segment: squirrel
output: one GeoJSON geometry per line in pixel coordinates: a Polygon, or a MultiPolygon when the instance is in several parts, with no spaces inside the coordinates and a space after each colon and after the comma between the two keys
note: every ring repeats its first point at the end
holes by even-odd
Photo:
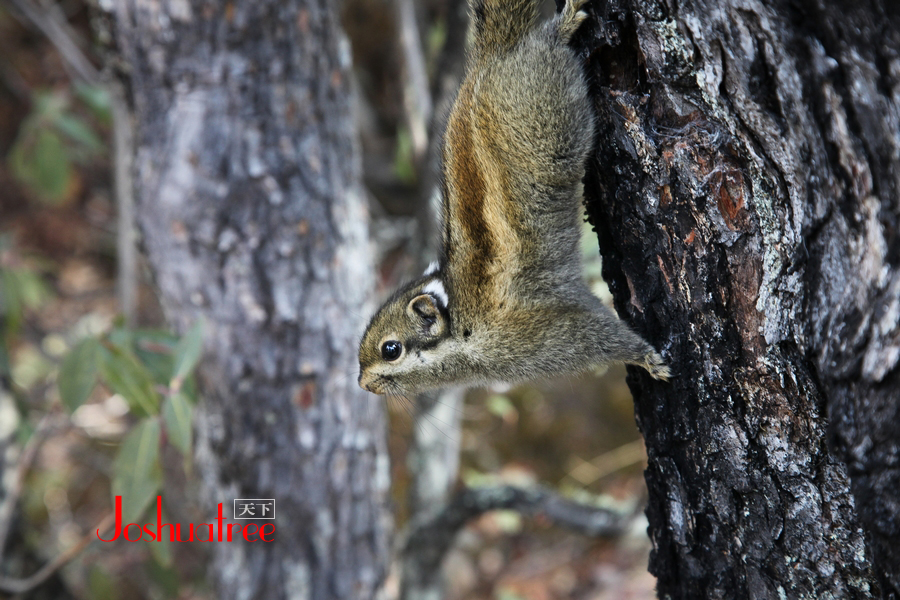
{"type": "Polygon", "coordinates": [[[538,0],[470,0],[474,38],[464,78],[448,118],[442,146],[442,250],[422,276],[394,293],[371,319],[359,347],[360,387],[377,394],[406,395],[444,386],[510,383],[547,376],[585,371],[617,361],[642,366],[655,378],[666,380],[671,373],[659,354],[594,296],[583,279],[579,243],[585,164],[593,144],[595,120],[582,67],[568,42],[588,15],[581,9],[588,0],[566,0],[561,12],[543,24],[537,25],[538,0]]]}

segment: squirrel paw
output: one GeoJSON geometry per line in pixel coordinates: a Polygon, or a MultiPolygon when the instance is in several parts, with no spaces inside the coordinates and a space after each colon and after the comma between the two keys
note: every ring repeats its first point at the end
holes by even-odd
{"type": "Polygon", "coordinates": [[[653,378],[664,381],[668,381],[671,376],[671,372],[669,368],[665,363],[662,357],[657,352],[653,351],[648,353],[644,357],[644,361],[641,365],[653,378]]]}
{"type": "Polygon", "coordinates": [[[558,29],[560,36],[564,42],[568,42],[583,22],[588,16],[586,12],[581,9],[589,0],[567,0],[560,16],[560,20],[558,25],[558,29]]]}

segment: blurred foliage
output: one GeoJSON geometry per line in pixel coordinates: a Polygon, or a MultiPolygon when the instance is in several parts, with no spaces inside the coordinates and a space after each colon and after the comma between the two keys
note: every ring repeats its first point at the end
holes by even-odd
{"type": "Polygon", "coordinates": [[[50,295],[50,291],[36,270],[18,257],[12,249],[12,241],[9,235],[0,235],[0,378],[7,380],[12,375],[12,366],[8,349],[22,322],[25,312],[30,309],[37,309],[50,295]]]}
{"type": "MultiPolygon", "coordinates": [[[[19,441],[25,443],[45,414],[68,414],[65,427],[50,434],[31,470],[20,503],[19,540],[38,561],[21,563],[21,546],[5,555],[0,575],[30,574],[101,519],[116,494],[124,496],[125,519],[137,522],[158,493],[164,496],[163,518],[184,516],[192,508],[180,497],[188,485],[192,447],[191,420],[198,392],[192,374],[201,350],[200,323],[180,338],[160,328],[161,312],[146,287],[139,320],[150,328],[130,329],[114,321],[113,246],[97,240],[112,240],[116,229],[109,154],[110,100],[103,88],[70,83],[60,55],[38,31],[22,25],[0,4],[0,182],[7,186],[0,208],[0,258],[0,382],[12,386],[19,441]]],[[[471,485],[541,481],[575,494],[581,488],[627,497],[640,479],[639,463],[612,472],[609,452],[636,439],[631,403],[620,369],[611,377],[500,391],[476,390],[469,395],[460,426],[440,422],[420,424],[463,439],[462,480],[471,485]]],[[[512,512],[490,513],[464,531],[448,563],[449,598],[572,598],[576,571],[580,597],[592,597],[601,564],[609,564],[612,545],[574,539],[512,512]],[[561,567],[532,576],[529,556],[561,567]]],[[[402,107],[402,62],[392,4],[379,0],[349,0],[342,5],[345,27],[350,38],[363,118],[360,126],[370,191],[390,215],[417,215],[426,160],[417,166],[402,107]]],[[[60,575],[68,599],[214,598],[195,583],[204,571],[202,545],[161,543],[92,546],[60,575]]],[[[455,38],[452,16],[461,2],[424,0],[416,2],[426,67],[434,85],[442,75],[455,38]]],[[[410,474],[404,458],[410,439],[408,416],[400,404],[391,427],[391,461],[398,508],[410,474]]],[[[76,0],[59,6],[85,39],[90,35],[86,3],[76,0]]],[[[595,236],[585,237],[586,273],[603,295],[595,236]]],[[[397,248],[404,253],[410,228],[399,227],[397,248]]],[[[628,559],[645,576],[645,556],[628,559]]],[[[437,112],[446,98],[434,97],[437,112]]],[[[385,290],[398,282],[384,281],[385,290]]]]}
{"type": "Polygon", "coordinates": [[[52,203],[59,203],[65,200],[73,187],[75,176],[73,164],[84,164],[101,154],[107,146],[95,130],[101,125],[108,125],[111,120],[110,100],[103,88],[78,84],[73,87],[75,97],[67,91],[34,92],[31,113],[22,123],[17,137],[8,155],[8,161],[11,173],[39,199],[52,203]]]}
{"type": "Polygon", "coordinates": [[[12,251],[0,251],[0,322],[4,328],[0,343],[0,373],[13,384],[15,390],[26,394],[43,382],[56,380],[60,402],[71,415],[88,401],[98,384],[124,399],[137,422],[122,442],[112,476],[113,496],[121,494],[129,522],[135,521],[161,490],[162,481],[159,451],[164,438],[185,457],[186,469],[190,466],[192,412],[197,400],[197,389],[192,374],[202,354],[202,323],[198,322],[181,338],[167,331],[158,329],[131,329],[119,324],[104,334],[81,336],[63,355],[60,361],[54,362],[36,348],[20,343],[16,334],[28,311],[39,308],[51,295],[40,274],[24,264],[13,266],[12,251]],[[18,345],[18,352],[10,352],[18,345]]]}
{"type": "Polygon", "coordinates": [[[394,174],[397,179],[403,183],[409,185],[414,184],[417,178],[417,174],[415,166],[412,137],[407,127],[399,127],[397,131],[394,161],[394,174]]]}
{"type": "Polygon", "coordinates": [[[428,30],[425,37],[424,48],[426,59],[426,68],[431,79],[435,77],[442,51],[444,50],[447,39],[447,29],[445,20],[438,17],[428,30]]]}
{"type": "MultiPolygon", "coordinates": [[[[198,392],[193,373],[202,353],[202,323],[198,322],[182,337],[158,328],[133,329],[93,314],[83,315],[65,332],[44,331],[41,316],[54,312],[61,302],[50,283],[57,269],[49,260],[23,253],[9,233],[0,236],[0,389],[11,393],[2,397],[5,412],[13,411],[17,440],[24,445],[35,432],[35,423],[57,412],[60,404],[70,416],[69,423],[88,435],[77,441],[63,435],[71,425],[52,435],[43,444],[52,455],[56,446],[75,456],[92,453],[90,439],[102,442],[94,462],[114,449],[114,459],[100,461],[100,475],[109,482],[99,487],[121,496],[125,522],[137,522],[157,495],[163,495],[164,458],[167,446],[182,455],[185,472],[191,470],[192,418],[198,392]],[[98,429],[96,423],[109,424],[110,408],[120,404],[119,427],[98,429]]],[[[84,468],[65,461],[32,468],[21,502],[27,520],[20,526],[25,544],[38,551],[72,544],[62,539],[85,526],[73,523],[71,500],[98,486],[92,482],[97,467],[84,468]],[[65,522],[53,524],[60,506],[67,506],[65,522]]],[[[176,597],[181,575],[175,568],[172,545],[165,541],[144,547],[151,560],[146,563],[146,574],[167,597],[176,597]]],[[[84,584],[89,598],[122,598],[135,596],[125,592],[120,574],[94,566],[84,584]]],[[[105,501],[94,498],[91,511],[106,510],[115,503],[108,495],[105,501]]],[[[12,557],[0,574],[6,575],[24,570],[22,565],[9,572],[21,559],[12,557]]]]}
{"type": "MultiPolygon", "coordinates": [[[[122,438],[121,430],[110,439],[121,441],[110,475],[112,495],[122,495],[127,518],[137,519],[162,487],[161,451],[169,445],[184,457],[185,468],[190,469],[192,412],[198,395],[192,374],[202,351],[202,327],[199,322],[181,338],[163,329],[131,329],[119,323],[109,325],[95,315],[84,315],[66,332],[46,332],[37,322],[41,311],[49,312],[65,304],[55,298],[49,283],[61,268],[58,263],[37,258],[40,250],[24,254],[21,240],[8,232],[0,235],[0,375],[16,397],[23,440],[38,417],[53,412],[56,399],[75,420],[94,413],[82,410],[117,397],[125,406],[133,426],[122,438]]],[[[4,11],[0,12],[1,54],[9,69],[0,71],[0,91],[9,90],[26,103],[27,111],[17,122],[13,139],[1,146],[7,148],[5,166],[14,181],[26,192],[27,203],[39,208],[27,214],[47,215],[36,210],[59,208],[83,201],[85,169],[94,165],[109,169],[107,138],[112,124],[111,101],[105,88],[58,78],[59,56],[41,35],[32,33],[4,11]]],[[[88,34],[83,3],[62,7],[84,34],[88,34]]],[[[104,588],[102,575],[91,573],[91,587],[104,588]]],[[[109,170],[94,186],[111,186],[109,170]]],[[[9,103],[8,97],[0,95],[0,100],[9,103]]]]}
{"type": "Polygon", "coordinates": [[[191,376],[200,358],[202,349],[202,323],[198,322],[181,338],[162,330],[130,330],[120,325],[101,337],[87,337],[79,341],[63,360],[57,381],[61,399],[68,410],[73,413],[85,402],[98,382],[124,398],[133,414],[140,420],[124,439],[115,462],[112,483],[112,496],[122,496],[124,522],[136,522],[162,488],[162,471],[159,452],[163,436],[185,457],[186,468],[190,468],[191,433],[192,415],[197,396],[196,386],[191,376]]]}
{"type": "MultiPolygon", "coordinates": [[[[159,494],[163,496],[163,452],[168,445],[182,455],[185,472],[191,471],[192,417],[198,392],[193,374],[202,352],[202,322],[197,322],[182,338],[162,329],[130,329],[119,323],[100,333],[94,333],[98,323],[90,323],[90,317],[82,318],[67,336],[46,335],[40,345],[32,344],[20,329],[54,298],[41,273],[8,251],[1,254],[0,322],[4,329],[0,345],[3,373],[19,401],[19,440],[24,443],[33,433],[35,419],[53,412],[56,397],[77,425],[94,438],[82,409],[109,405],[111,399],[119,398],[133,425],[123,437],[101,435],[107,443],[121,439],[110,468],[104,470],[112,498],[102,504],[114,505],[114,496],[121,495],[124,522],[137,522],[159,494]]],[[[65,463],[34,472],[23,504],[33,523],[45,520],[41,515],[59,500],[51,500],[63,493],[63,498],[85,484],[65,463]]],[[[179,583],[171,545],[167,540],[146,546],[153,560],[147,563],[148,574],[159,588],[171,591],[164,597],[176,597],[179,583]]],[[[94,567],[86,584],[92,598],[122,598],[121,581],[94,567]]],[[[45,543],[43,535],[26,529],[28,544],[39,548],[45,543]]]]}

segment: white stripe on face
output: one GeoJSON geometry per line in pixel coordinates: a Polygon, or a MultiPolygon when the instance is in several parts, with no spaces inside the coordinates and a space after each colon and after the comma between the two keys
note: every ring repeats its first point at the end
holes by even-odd
{"type": "Polygon", "coordinates": [[[440,266],[438,261],[432,261],[422,275],[427,276],[437,272],[439,270],[440,266]]]}
{"type": "Polygon", "coordinates": [[[428,283],[423,289],[423,293],[429,294],[439,301],[445,309],[449,303],[449,299],[443,284],[440,280],[436,279],[428,283]]]}

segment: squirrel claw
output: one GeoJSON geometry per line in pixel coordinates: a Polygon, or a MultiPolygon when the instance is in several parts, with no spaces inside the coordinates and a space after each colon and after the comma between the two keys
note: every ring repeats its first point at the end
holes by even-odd
{"type": "Polygon", "coordinates": [[[662,358],[656,351],[647,354],[644,358],[644,362],[641,366],[646,369],[653,378],[667,382],[672,375],[671,371],[662,358]]]}
{"type": "Polygon", "coordinates": [[[568,42],[583,22],[588,16],[586,12],[580,9],[587,4],[588,0],[566,0],[566,3],[562,11],[558,27],[559,33],[564,42],[568,42]]]}

